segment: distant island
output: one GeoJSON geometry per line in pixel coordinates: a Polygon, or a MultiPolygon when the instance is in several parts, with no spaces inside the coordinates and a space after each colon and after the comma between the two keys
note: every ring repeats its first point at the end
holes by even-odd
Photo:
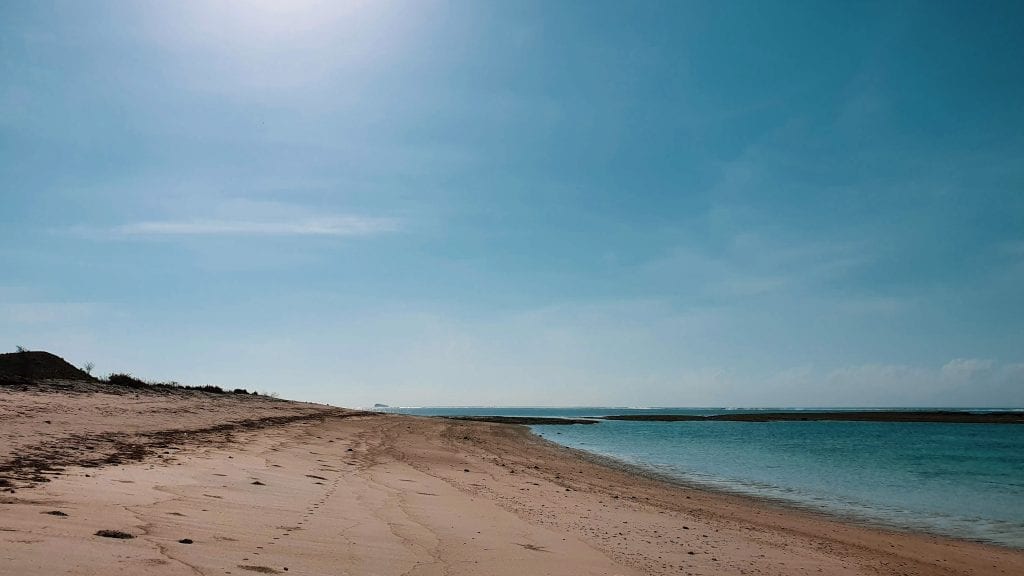
{"type": "Polygon", "coordinates": [[[630,414],[601,416],[596,418],[604,420],[662,422],[701,421],[772,422],[777,421],[839,421],[862,422],[902,422],[947,423],[1024,424],[1024,412],[1003,411],[995,412],[933,411],[903,411],[880,410],[876,411],[829,411],[807,412],[761,412],[731,413],[705,416],[699,415],[664,414],[630,414]]]}

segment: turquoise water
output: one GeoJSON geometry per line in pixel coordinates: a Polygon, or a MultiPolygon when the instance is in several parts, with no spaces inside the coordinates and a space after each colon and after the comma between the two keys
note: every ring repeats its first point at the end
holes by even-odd
{"type": "MultiPolygon", "coordinates": [[[[850,422],[647,422],[603,421],[599,424],[582,426],[532,426],[535,433],[554,442],[606,456],[686,482],[790,503],[889,527],[919,530],[1024,549],[1024,425],[850,422]]],[[[390,410],[421,415],[505,415],[578,417],[630,413],[716,414],[721,409],[671,409],[649,410],[604,408],[424,408],[390,410]]]]}

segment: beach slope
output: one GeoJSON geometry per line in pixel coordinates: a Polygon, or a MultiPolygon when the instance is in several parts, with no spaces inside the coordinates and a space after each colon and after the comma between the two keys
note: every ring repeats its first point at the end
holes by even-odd
{"type": "Polygon", "coordinates": [[[900,574],[931,575],[1024,573],[1024,552],[934,537],[869,529],[748,499],[674,486],[588,459],[536,437],[521,426],[376,414],[233,395],[64,393],[0,389],[0,547],[0,566],[9,574],[392,574],[421,575],[622,574],[900,574]],[[39,466],[59,446],[51,469],[39,466]]]}

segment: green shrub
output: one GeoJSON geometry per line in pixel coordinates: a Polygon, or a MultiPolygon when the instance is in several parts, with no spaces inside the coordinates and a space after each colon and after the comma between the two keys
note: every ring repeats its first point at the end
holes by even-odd
{"type": "Polygon", "coordinates": [[[149,387],[149,384],[139,379],[134,377],[130,374],[122,373],[113,373],[107,379],[110,384],[136,389],[149,387]]]}

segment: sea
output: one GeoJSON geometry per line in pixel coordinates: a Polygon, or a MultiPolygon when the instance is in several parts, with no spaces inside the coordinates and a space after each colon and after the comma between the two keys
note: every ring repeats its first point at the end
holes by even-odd
{"type": "MultiPolygon", "coordinates": [[[[777,421],[767,422],[693,421],[679,422],[603,421],[593,425],[531,425],[532,432],[555,443],[601,455],[684,484],[752,496],[839,516],[855,522],[893,529],[924,532],[1024,549],[1024,425],[1002,424],[777,421]]],[[[376,408],[385,411],[426,416],[520,416],[581,418],[618,414],[683,414],[702,415],[758,411],[750,409],[702,408],[535,408],[376,408]]],[[[963,411],[982,412],[995,409],[972,409],[963,411]]],[[[800,410],[837,410],[832,407],[800,410]]],[[[772,412],[799,410],[772,408],[772,412]]]]}

